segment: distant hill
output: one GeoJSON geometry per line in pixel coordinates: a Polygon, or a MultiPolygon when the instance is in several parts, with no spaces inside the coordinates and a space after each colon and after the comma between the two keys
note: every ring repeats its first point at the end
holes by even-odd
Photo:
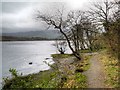
{"type": "Polygon", "coordinates": [[[39,38],[46,39],[55,39],[60,37],[61,35],[62,34],[58,31],[56,30],[42,30],[40,31],[32,31],[24,32],[10,33],[2,33],[2,36],[14,37],[18,37],[19,39],[19,37],[30,38],[36,38],[34,37],[38,38],[41,37],[39,38]]]}
{"type": "MultiPolygon", "coordinates": [[[[13,36],[2,36],[2,39],[0,39],[0,41],[36,41],[36,40],[54,40],[54,39],[46,39],[46,38],[40,38],[40,37],[13,37],[13,36]]],[[[1,37],[0,38],[1,38],[1,37]]]]}

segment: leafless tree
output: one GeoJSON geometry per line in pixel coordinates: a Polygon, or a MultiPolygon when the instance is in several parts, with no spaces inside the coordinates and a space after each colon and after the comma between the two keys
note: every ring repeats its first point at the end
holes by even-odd
{"type": "Polygon", "coordinates": [[[97,23],[101,22],[104,27],[105,31],[108,32],[109,30],[109,24],[111,17],[113,13],[112,14],[112,10],[114,6],[113,2],[112,2],[108,0],[104,0],[104,2],[99,2],[93,3],[93,8],[91,8],[91,10],[89,12],[94,19],[96,22],[97,20],[97,23]]]}
{"type": "Polygon", "coordinates": [[[120,19],[120,0],[115,0],[114,3],[114,4],[116,8],[114,10],[114,15],[113,20],[115,21],[119,19],[120,19]]]}
{"type": "Polygon", "coordinates": [[[93,24],[92,24],[91,20],[87,14],[86,12],[82,11],[73,11],[69,13],[68,16],[68,21],[71,32],[71,39],[73,43],[73,44],[75,47],[75,51],[79,52],[80,50],[85,49],[86,49],[86,46],[85,45],[92,50],[93,43],[95,40],[94,41],[96,33],[98,33],[98,30],[97,30],[95,25],[93,24]]]}
{"type": "Polygon", "coordinates": [[[60,53],[60,54],[64,54],[66,50],[67,46],[67,42],[64,40],[56,40],[54,44],[53,44],[57,49],[60,53]]]}
{"type": "Polygon", "coordinates": [[[65,38],[67,42],[69,47],[73,54],[77,59],[81,60],[80,53],[75,51],[74,48],[73,46],[72,48],[71,39],[69,38],[69,34],[68,36],[66,32],[67,30],[70,31],[66,28],[68,27],[66,23],[67,23],[67,19],[64,19],[64,11],[63,13],[64,9],[61,10],[58,10],[56,13],[56,15],[52,15],[51,13],[51,15],[45,14],[40,13],[40,11],[38,11],[37,16],[36,18],[41,20],[48,24],[48,25],[52,26],[56,29],[60,31],[65,38]]]}
{"type": "Polygon", "coordinates": [[[91,10],[89,12],[94,21],[98,24],[99,24],[99,21],[104,28],[104,32],[103,33],[105,42],[107,46],[108,47],[112,49],[114,51],[115,51],[115,47],[114,49],[115,44],[118,40],[117,39],[119,27],[119,24],[120,20],[119,22],[120,14],[120,1],[118,0],[110,1],[112,0],[104,0],[104,2],[98,2],[93,4],[93,8],[91,8],[91,10]],[[114,41],[114,46],[113,44],[114,41]]]}

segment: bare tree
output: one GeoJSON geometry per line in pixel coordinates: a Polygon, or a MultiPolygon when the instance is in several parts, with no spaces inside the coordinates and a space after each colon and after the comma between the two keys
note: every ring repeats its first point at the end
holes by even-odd
{"type": "Polygon", "coordinates": [[[95,40],[96,33],[98,33],[98,30],[97,30],[95,25],[91,22],[91,20],[87,14],[85,13],[87,12],[81,11],[73,11],[69,13],[68,18],[69,27],[71,28],[71,36],[73,44],[76,48],[75,49],[76,52],[80,52],[80,50],[85,49],[86,49],[85,45],[92,50],[93,43],[95,40]]]}
{"type": "Polygon", "coordinates": [[[63,13],[64,10],[63,9],[61,10],[57,10],[59,11],[55,14],[57,15],[52,16],[54,15],[51,15],[43,14],[38,11],[37,16],[36,18],[41,20],[48,24],[48,25],[52,26],[56,29],[60,31],[65,38],[67,42],[69,47],[73,54],[77,59],[81,60],[80,53],[75,51],[74,48],[75,47],[72,47],[71,41],[69,40],[71,40],[67,34],[64,32],[67,30],[67,26],[66,21],[68,20],[64,19],[62,18],[64,18],[63,13]]]}
{"type": "Polygon", "coordinates": [[[68,43],[64,40],[56,40],[54,44],[53,44],[57,49],[60,53],[60,54],[64,54],[66,50],[67,44],[68,43]]]}
{"type": "Polygon", "coordinates": [[[98,2],[93,4],[93,8],[91,8],[91,10],[89,12],[94,19],[96,21],[98,22],[96,23],[101,22],[104,27],[105,31],[108,32],[109,30],[109,26],[110,24],[109,23],[111,18],[112,12],[112,10],[114,6],[113,2],[107,1],[109,0],[104,0],[104,2],[98,2]]]}
{"type": "Polygon", "coordinates": [[[115,21],[120,19],[120,0],[115,0],[114,3],[114,4],[116,8],[114,10],[114,15],[113,20],[115,21]]]}
{"type": "Polygon", "coordinates": [[[75,12],[73,11],[68,14],[67,24],[69,25],[69,29],[72,31],[69,33],[74,47],[75,47],[75,51],[79,53],[80,49],[80,44],[79,39],[80,41],[80,36],[82,37],[82,35],[80,35],[80,32],[81,31],[79,27],[81,25],[77,25],[79,24],[81,19],[80,18],[80,14],[82,14],[82,11],[81,13],[79,12],[75,12]]]}
{"type": "Polygon", "coordinates": [[[104,28],[104,32],[103,33],[105,42],[107,47],[113,50],[114,52],[115,50],[114,46],[116,45],[117,48],[117,44],[114,43],[119,41],[117,39],[118,35],[116,34],[118,34],[119,26],[120,9],[119,10],[120,6],[120,1],[118,0],[110,1],[112,0],[104,0],[104,2],[98,2],[93,4],[93,7],[89,12],[92,18],[94,18],[94,20],[98,25],[99,21],[104,28]]]}

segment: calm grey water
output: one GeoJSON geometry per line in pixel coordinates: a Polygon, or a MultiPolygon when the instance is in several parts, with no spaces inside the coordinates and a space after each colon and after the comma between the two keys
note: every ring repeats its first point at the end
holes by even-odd
{"type": "MultiPolygon", "coordinates": [[[[40,71],[47,70],[50,68],[47,64],[44,63],[44,61],[45,61],[51,64],[54,63],[52,59],[51,54],[58,53],[56,49],[52,44],[55,42],[53,41],[16,41],[12,42],[3,42],[2,45],[2,77],[5,77],[10,76],[9,69],[11,68],[15,68],[18,72],[19,73],[23,73],[23,75],[31,74],[32,73],[36,73],[40,71]],[[33,62],[33,64],[31,65],[29,65],[29,62],[33,62]],[[50,59],[45,59],[48,58],[50,59]]],[[[67,48],[67,53],[70,52],[69,48],[68,50],[67,48]]]]}

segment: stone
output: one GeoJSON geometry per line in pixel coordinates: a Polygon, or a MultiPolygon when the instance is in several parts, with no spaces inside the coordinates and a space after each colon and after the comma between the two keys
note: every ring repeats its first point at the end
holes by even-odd
{"type": "Polygon", "coordinates": [[[32,63],[33,62],[29,62],[30,66],[32,63]]]}

